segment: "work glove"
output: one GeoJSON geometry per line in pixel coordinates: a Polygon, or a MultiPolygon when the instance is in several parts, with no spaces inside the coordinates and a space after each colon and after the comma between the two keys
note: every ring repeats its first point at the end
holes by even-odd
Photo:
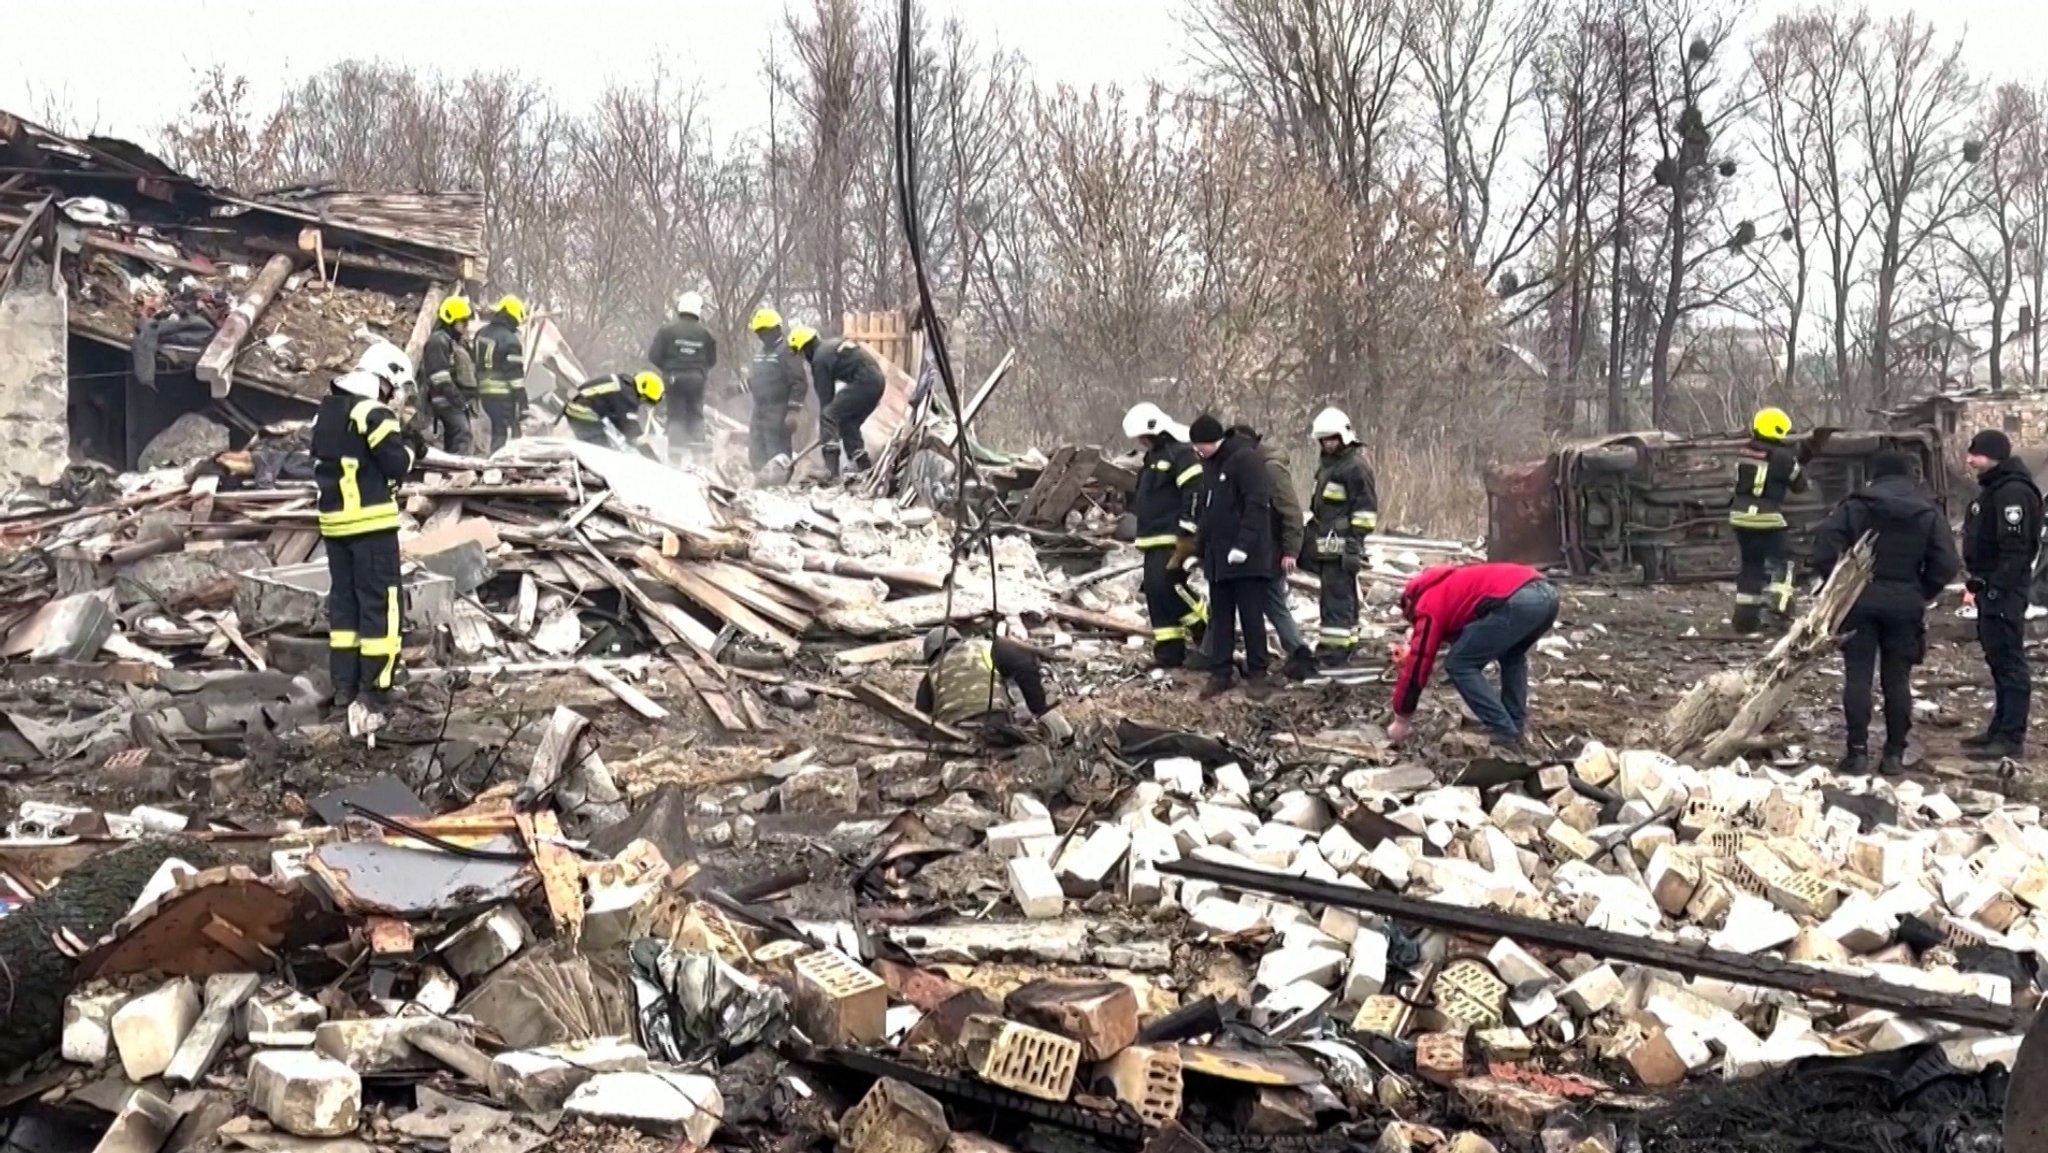
{"type": "Polygon", "coordinates": [[[1987,585],[1984,579],[1980,577],[1972,576],[1966,579],[1964,586],[1967,593],[1973,596],[1982,594],[1986,589],[1987,585]]]}
{"type": "Polygon", "coordinates": [[[402,440],[410,452],[416,465],[425,462],[428,450],[428,444],[426,438],[419,430],[412,428],[401,430],[402,440]]]}
{"type": "Polygon", "coordinates": [[[1185,568],[1189,561],[1193,559],[1196,551],[1196,545],[1193,537],[1178,537],[1175,542],[1169,565],[1170,570],[1180,570],[1185,568]]]}
{"type": "Polygon", "coordinates": [[[1359,554],[1355,552],[1346,552],[1342,558],[1342,571],[1348,576],[1355,577],[1362,570],[1362,560],[1359,554]]]}
{"type": "Polygon", "coordinates": [[[1063,746],[1072,742],[1074,733],[1071,725],[1057,709],[1049,711],[1037,718],[1038,725],[1048,744],[1054,746],[1063,746]]]}
{"type": "Polygon", "coordinates": [[[1226,555],[1226,560],[1228,564],[1236,565],[1245,563],[1248,559],[1248,554],[1243,550],[1239,548],[1231,548],[1226,555]]]}

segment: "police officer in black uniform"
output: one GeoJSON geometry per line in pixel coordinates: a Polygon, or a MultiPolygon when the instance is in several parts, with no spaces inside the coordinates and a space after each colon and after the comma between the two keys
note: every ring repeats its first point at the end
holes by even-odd
{"type": "Polygon", "coordinates": [[[1754,414],[1751,442],[1741,450],[1729,514],[1740,554],[1736,602],[1731,624],[1738,633],[1752,633],[1760,630],[1765,607],[1782,616],[1789,614],[1793,591],[1787,524],[1781,505],[1789,492],[1805,488],[1801,457],[1784,443],[1792,428],[1789,416],[1779,408],[1767,407],[1754,414]]]}
{"type": "Polygon", "coordinates": [[[1814,538],[1812,564],[1815,574],[1825,580],[1839,561],[1866,533],[1875,533],[1872,577],[1843,622],[1845,678],[1843,695],[1847,750],[1839,768],[1845,773],[1864,773],[1870,768],[1867,744],[1872,711],[1872,674],[1878,673],[1883,689],[1886,738],[1878,768],[1886,776],[1903,772],[1913,711],[1911,671],[1925,656],[1925,611],[1961,568],[1946,514],[1912,477],[1912,462],[1904,453],[1887,450],[1870,459],[1870,484],[1845,498],[1822,523],[1814,538]]]}
{"type": "Polygon", "coordinates": [[[2009,438],[1999,430],[1982,430],[1969,443],[1967,461],[1981,487],[1977,498],[1969,507],[1963,528],[1963,560],[1968,572],[1967,587],[1977,610],[1977,632],[1994,684],[1994,711],[1986,732],[1961,742],[1972,757],[1993,761],[2022,755],[2030,711],[2030,672],[2024,646],[2026,615],[2032,567],[2040,541],[2043,511],[2041,492],[2026,465],[2014,456],[2009,438]]]}

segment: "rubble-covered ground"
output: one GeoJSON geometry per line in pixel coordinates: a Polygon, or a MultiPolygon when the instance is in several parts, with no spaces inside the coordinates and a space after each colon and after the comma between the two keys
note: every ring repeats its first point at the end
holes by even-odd
{"type": "Polygon", "coordinates": [[[1566,584],[1560,624],[1534,661],[1535,753],[1503,763],[1472,737],[1446,684],[1430,688],[1417,740],[1397,749],[1384,736],[1399,581],[1458,547],[1389,539],[1375,549],[1366,640],[1354,668],[1259,699],[1195,700],[1198,677],[1149,672],[1135,575],[1106,515],[1081,511],[1057,537],[1002,534],[946,595],[947,518],[836,490],[740,490],[574,449],[512,463],[447,461],[412,492],[407,556],[460,591],[414,590],[437,619],[408,635],[408,703],[369,747],[318,707],[323,650],[304,655],[304,598],[265,585],[276,562],[303,559],[304,501],[249,460],[220,473],[132,479],[97,510],[29,509],[3,524],[5,815],[0,963],[7,965],[15,1144],[48,1149],[466,1150],[839,1147],[864,1153],[1097,1148],[1362,1148],[1428,1151],[1994,1150],[2016,1039],[2037,1000],[2048,850],[2032,777],[1959,757],[1989,706],[1969,623],[1943,609],[1919,674],[1921,760],[1906,779],[1840,778],[1839,661],[1809,671],[1763,745],[1729,764],[1684,764],[1656,751],[1662,717],[1696,681],[1761,658],[1772,642],[1728,633],[1729,589],[1566,584]],[[952,611],[1039,646],[1076,741],[992,748],[913,713],[919,635],[952,611]],[[153,521],[211,527],[148,557],[153,521]]]}

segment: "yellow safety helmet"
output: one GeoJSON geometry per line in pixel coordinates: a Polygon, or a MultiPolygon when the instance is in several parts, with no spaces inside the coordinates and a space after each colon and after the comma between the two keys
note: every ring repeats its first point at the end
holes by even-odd
{"type": "Polygon", "coordinates": [[[460,295],[454,295],[446,298],[439,307],[438,316],[441,323],[452,326],[468,320],[473,316],[473,309],[467,298],[460,295]]]}
{"type": "Polygon", "coordinates": [[[1781,409],[1774,407],[1766,407],[1755,414],[1752,423],[1752,431],[1757,437],[1769,441],[1781,441],[1791,432],[1792,422],[1788,414],[1781,409]]]}
{"type": "Polygon", "coordinates": [[[750,330],[757,333],[782,327],[783,322],[778,312],[772,308],[762,307],[754,313],[750,323],[750,330]]]}
{"type": "Polygon", "coordinates": [[[508,317],[516,324],[523,324],[526,318],[526,306],[518,297],[508,294],[500,299],[495,309],[500,314],[508,317]]]}
{"type": "Polygon", "coordinates": [[[788,338],[790,347],[794,350],[800,352],[817,340],[818,336],[817,331],[805,326],[799,325],[791,330],[788,338]]]}
{"type": "Polygon", "coordinates": [[[634,379],[635,390],[642,399],[650,405],[660,403],[663,397],[665,388],[663,379],[657,372],[644,371],[637,374],[634,379]]]}

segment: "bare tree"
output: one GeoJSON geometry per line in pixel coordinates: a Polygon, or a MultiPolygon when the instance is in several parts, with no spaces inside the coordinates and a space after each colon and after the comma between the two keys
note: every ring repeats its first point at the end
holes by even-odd
{"type": "Polygon", "coordinates": [[[2031,88],[2007,83],[1994,90],[1979,114],[1975,136],[1964,145],[1971,172],[1962,194],[1963,210],[1943,224],[1942,236],[1989,310],[1989,384],[1995,392],[2005,388],[2004,364],[2008,334],[2008,312],[2020,273],[2020,259],[2035,225],[2024,217],[2031,208],[2025,188],[2035,161],[2026,150],[2040,136],[2041,109],[2031,88]]]}
{"type": "Polygon", "coordinates": [[[1870,357],[1870,401],[1875,408],[1891,403],[1891,347],[1903,278],[1964,205],[1970,173],[1961,140],[1978,89],[1962,60],[1960,41],[1942,48],[1932,27],[1911,14],[1891,21],[1865,42],[1855,61],[1860,124],[1869,164],[1869,185],[1878,238],[1870,357]]]}
{"type": "Polygon", "coordinates": [[[812,226],[803,240],[816,267],[818,300],[827,327],[835,327],[849,304],[850,223],[852,218],[856,176],[874,135],[873,111],[881,106],[876,90],[888,73],[886,61],[873,58],[857,0],[813,0],[807,19],[791,11],[785,17],[785,29],[796,59],[776,80],[801,126],[797,136],[812,226]]]}
{"type": "Polygon", "coordinates": [[[254,191],[273,183],[279,173],[286,118],[283,110],[259,111],[254,105],[246,75],[232,74],[218,64],[199,74],[194,99],[183,119],[165,126],[160,133],[168,161],[205,181],[233,190],[254,191]]]}
{"type": "MultiPolygon", "coordinates": [[[[1549,149],[1539,155],[1535,169],[1526,175],[1512,174],[1523,152],[1515,134],[1537,122],[1537,105],[1541,95],[1539,49],[1560,9],[1555,0],[1415,0],[1404,23],[1415,82],[1427,110],[1424,133],[1434,154],[1436,184],[1456,223],[1461,247],[1489,283],[1522,257],[1547,226],[1556,206],[1544,187],[1565,157],[1549,149]]],[[[1538,286],[1539,277],[1518,278],[1521,291],[1538,286]]]]}

